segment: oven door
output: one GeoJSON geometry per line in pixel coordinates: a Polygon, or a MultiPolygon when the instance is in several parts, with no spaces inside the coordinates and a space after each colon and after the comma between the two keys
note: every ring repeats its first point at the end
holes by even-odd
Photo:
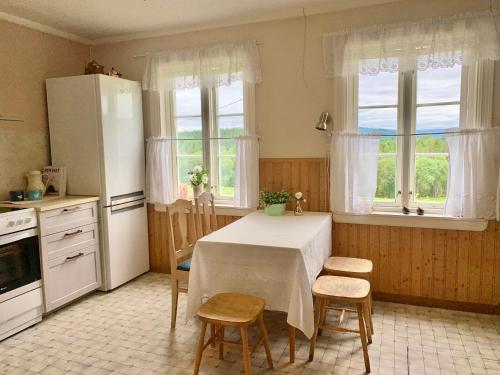
{"type": "Polygon", "coordinates": [[[38,232],[36,228],[0,236],[0,295],[34,282],[41,279],[38,238],[38,232]]]}

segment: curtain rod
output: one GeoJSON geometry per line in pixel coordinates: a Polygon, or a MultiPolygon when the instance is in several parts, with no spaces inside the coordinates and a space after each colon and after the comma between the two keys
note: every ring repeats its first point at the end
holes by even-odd
{"type": "MultiPolygon", "coordinates": [[[[133,58],[144,58],[151,53],[153,52],[146,52],[142,54],[139,54],[133,55],[133,58]]],[[[264,43],[262,42],[258,42],[254,43],[258,46],[260,45],[264,45],[264,43]]]]}
{"type": "Polygon", "coordinates": [[[236,138],[232,137],[212,137],[208,138],[159,138],[159,140],[163,140],[168,141],[166,140],[175,141],[199,141],[218,140],[233,140],[236,138]]]}
{"type": "MultiPolygon", "coordinates": [[[[248,137],[245,135],[241,136],[233,137],[218,137],[198,138],[171,138],[155,137],[151,137],[157,140],[168,141],[199,141],[220,140],[235,140],[240,137],[248,137]]],[[[260,140],[260,136],[256,136],[258,140],[259,138],[260,140]]]]}
{"type": "Polygon", "coordinates": [[[442,132],[425,132],[421,133],[399,134],[388,134],[366,133],[351,133],[331,132],[331,136],[346,135],[360,136],[375,137],[401,137],[412,136],[435,135],[449,135],[458,134],[477,133],[491,131],[500,131],[500,127],[491,127],[493,128],[468,129],[456,131],[442,132]]]}

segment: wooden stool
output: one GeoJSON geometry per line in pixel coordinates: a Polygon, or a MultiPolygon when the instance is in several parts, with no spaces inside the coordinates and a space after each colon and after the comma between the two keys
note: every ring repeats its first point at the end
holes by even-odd
{"type": "Polygon", "coordinates": [[[309,361],[313,361],[316,341],[319,329],[331,330],[341,332],[348,332],[359,333],[363,350],[366,373],[370,373],[370,366],[367,345],[367,341],[371,344],[371,337],[370,322],[365,322],[365,317],[368,315],[371,320],[371,314],[366,314],[363,312],[369,308],[370,283],[366,280],[355,278],[336,276],[320,276],[313,285],[312,292],[316,299],[315,304],[314,333],[310,343],[309,361]],[[359,330],[353,330],[341,327],[340,325],[331,325],[321,321],[321,317],[326,315],[325,311],[330,308],[327,303],[331,301],[338,301],[350,303],[356,306],[356,311],[358,316],[359,330]]]}
{"type": "MultiPolygon", "coordinates": [[[[336,257],[334,256],[327,259],[324,265],[324,271],[329,275],[343,276],[357,278],[361,278],[370,281],[371,275],[373,268],[373,263],[369,260],[360,258],[342,257],[336,257]]],[[[370,289],[369,300],[369,307],[368,311],[373,314],[372,298],[370,289]]],[[[374,334],[373,325],[370,326],[372,336],[374,334]]],[[[368,320],[368,315],[365,319],[368,320]]],[[[325,319],[322,316],[322,321],[325,319]]]]}
{"type": "Polygon", "coordinates": [[[219,358],[223,359],[223,345],[242,347],[243,353],[243,362],[246,374],[251,374],[250,355],[254,353],[262,342],[265,349],[269,369],[273,368],[272,358],[269,345],[269,341],[263,319],[263,313],[265,302],[263,299],[251,296],[234,293],[222,293],[214,296],[202,305],[197,315],[201,322],[201,327],[196,356],[194,374],[198,374],[202,357],[203,350],[209,345],[219,344],[219,358]],[[250,349],[248,341],[248,326],[256,321],[262,338],[250,349]],[[242,343],[224,340],[224,327],[235,327],[240,328],[242,343]],[[205,344],[205,335],[207,324],[211,324],[212,336],[205,344]]]}

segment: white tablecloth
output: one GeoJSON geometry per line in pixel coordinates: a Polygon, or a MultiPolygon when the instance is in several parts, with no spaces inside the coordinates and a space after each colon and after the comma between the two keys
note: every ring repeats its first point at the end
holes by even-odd
{"type": "Polygon", "coordinates": [[[186,319],[190,319],[197,312],[204,298],[223,292],[236,292],[260,297],[266,300],[266,309],[288,313],[287,322],[302,331],[309,339],[312,335],[314,327],[313,306],[311,288],[325,261],[331,254],[332,219],[330,213],[304,212],[304,216],[294,216],[292,212],[288,212],[283,216],[267,216],[261,211],[256,211],[217,231],[198,240],[193,253],[189,281],[188,302],[186,319]]]}

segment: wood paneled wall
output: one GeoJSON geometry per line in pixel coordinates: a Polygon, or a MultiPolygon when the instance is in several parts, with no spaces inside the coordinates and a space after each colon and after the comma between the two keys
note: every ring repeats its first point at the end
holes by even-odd
{"type": "Polygon", "coordinates": [[[323,158],[289,159],[281,159],[271,158],[269,159],[260,159],[259,172],[260,188],[272,191],[284,190],[293,193],[300,191],[302,192],[306,201],[302,204],[303,210],[328,212],[329,203],[328,176],[328,164],[327,159],[323,158]]]}
{"type": "MultiPolygon", "coordinates": [[[[480,232],[334,223],[332,248],[335,255],[369,258],[373,261],[374,267],[372,283],[376,297],[397,302],[404,302],[477,311],[500,313],[500,222],[490,221],[486,231],[480,232]]],[[[291,193],[302,191],[307,200],[303,205],[304,209],[314,211],[328,211],[328,164],[326,159],[310,158],[312,159],[260,159],[260,187],[272,190],[285,190],[291,193]]],[[[164,213],[156,212],[151,205],[148,209],[151,270],[159,272],[169,272],[169,265],[166,239],[163,235],[166,231],[164,213]]],[[[239,218],[232,216],[218,216],[220,226],[226,225],[239,218]]]]}
{"type": "Polygon", "coordinates": [[[390,300],[436,305],[435,300],[444,301],[438,306],[460,308],[499,313],[500,293],[500,222],[490,221],[486,230],[481,232],[368,225],[347,224],[335,223],[333,234],[333,253],[340,256],[362,257],[373,261],[374,267],[372,281],[373,289],[380,297],[390,300]],[[403,296],[399,300],[396,296],[403,296]]]}

